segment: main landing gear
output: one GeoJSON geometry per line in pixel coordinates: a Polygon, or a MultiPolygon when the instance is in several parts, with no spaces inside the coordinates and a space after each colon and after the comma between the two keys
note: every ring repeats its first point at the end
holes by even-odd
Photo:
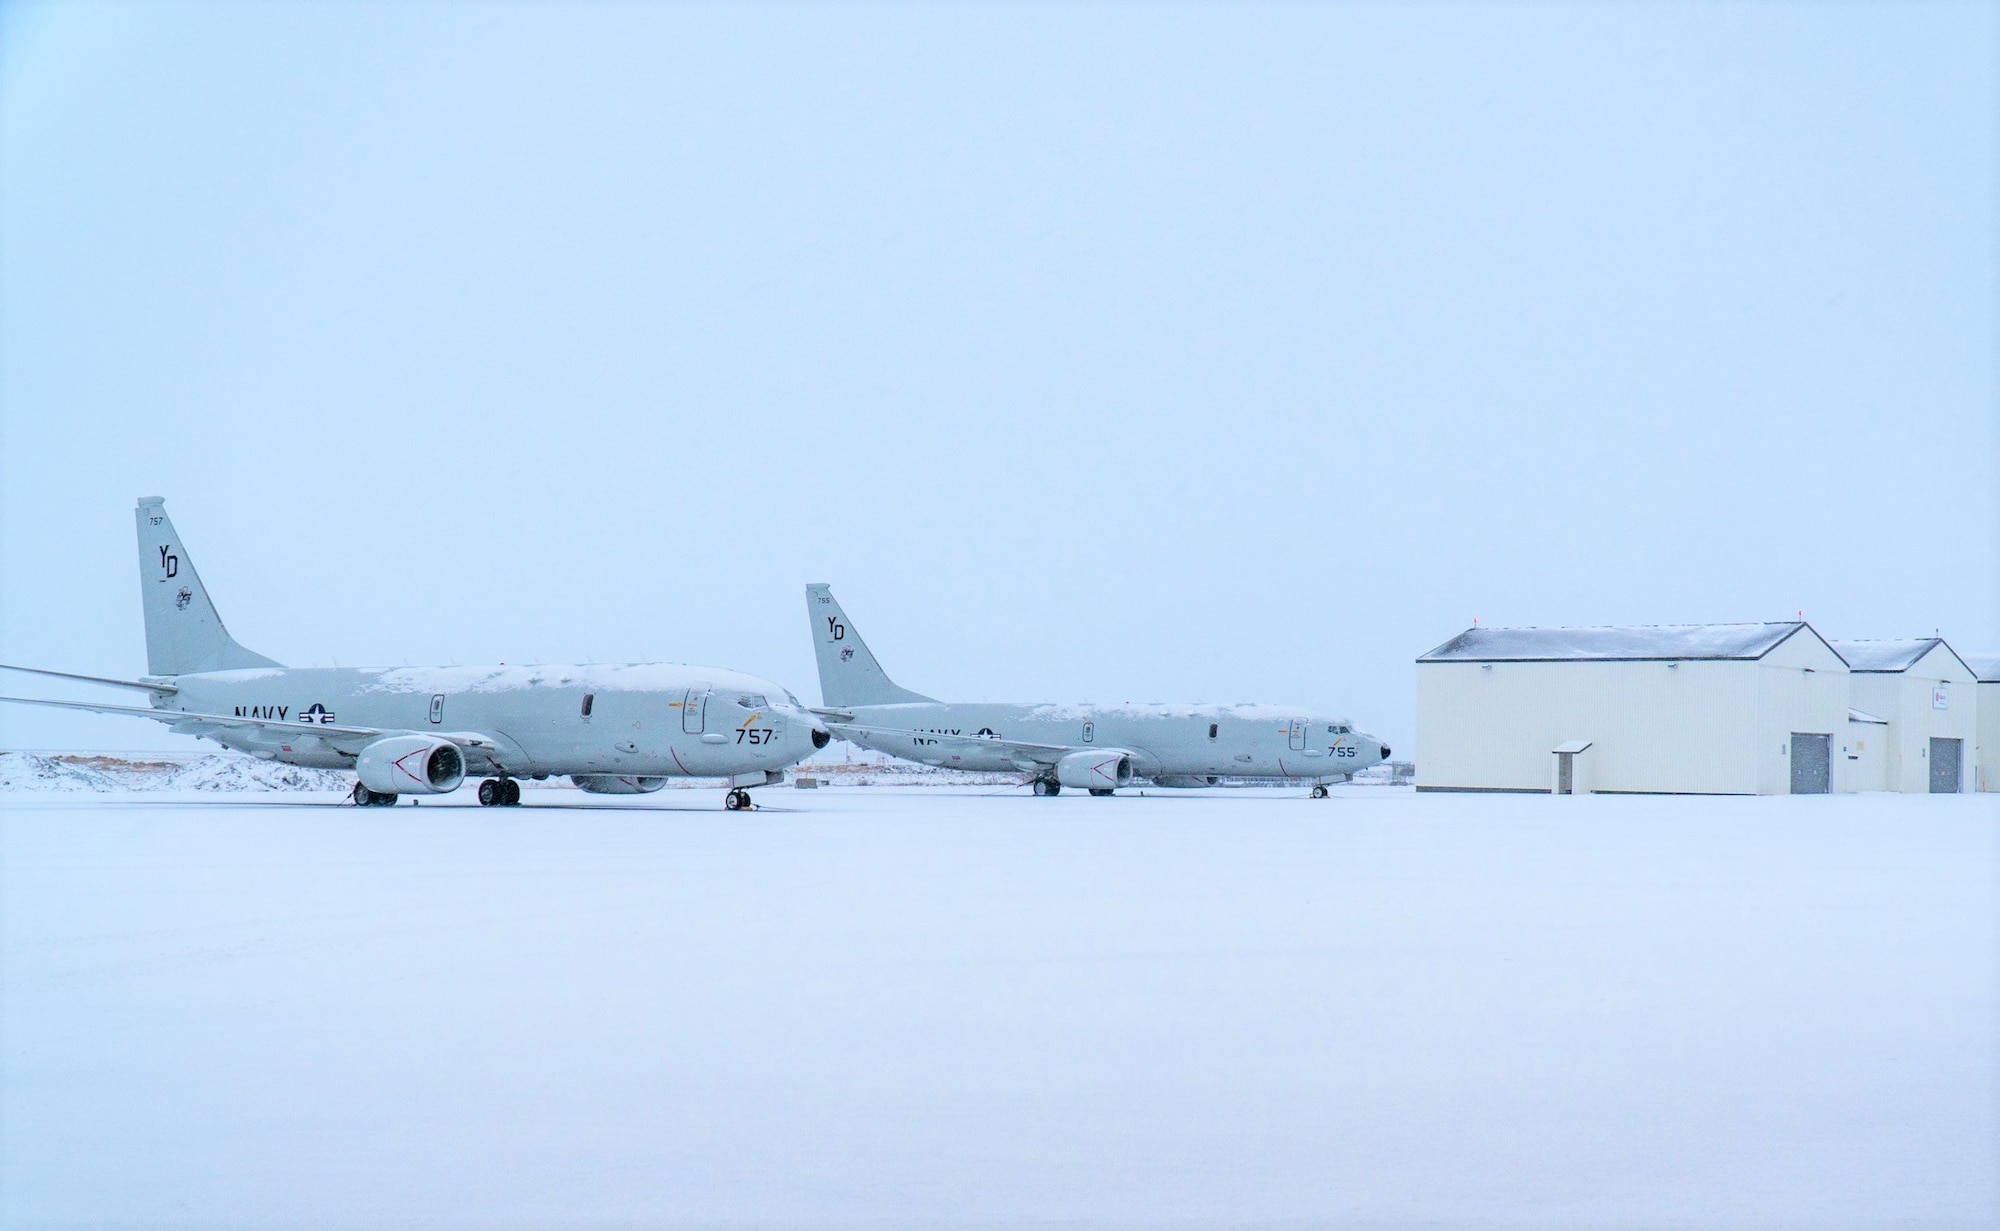
{"type": "Polygon", "coordinates": [[[1033,793],[1038,796],[1055,796],[1060,794],[1061,784],[1053,779],[1036,779],[1032,785],[1033,793]]]}
{"type": "Polygon", "coordinates": [[[486,779],[480,783],[477,793],[479,803],[484,806],[518,806],[521,799],[519,782],[509,778],[486,779]]]}
{"type": "Polygon", "coordinates": [[[397,795],[393,793],[377,793],[357,781],[350,796],[352,802],[358,806],[393,806],[397,801],[397,795]]]}
{"type": "Polygon", "coordinates": [[[751,810],[754,806],[748,791],[740,788],[730,789],[725,798],[725,809],[730,810],[751,810]]]}

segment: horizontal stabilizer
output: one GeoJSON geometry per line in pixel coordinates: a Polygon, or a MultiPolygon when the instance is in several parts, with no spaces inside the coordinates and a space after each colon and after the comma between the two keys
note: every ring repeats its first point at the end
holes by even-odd
{"type": "Polygon", "coordinates": [[[0,663],[0,670],[14,671],[48,677],[72,680],[146,691],[162,695],[171,695],[179,691],[175,684],[153,683],[43,669],[0,663]]]}

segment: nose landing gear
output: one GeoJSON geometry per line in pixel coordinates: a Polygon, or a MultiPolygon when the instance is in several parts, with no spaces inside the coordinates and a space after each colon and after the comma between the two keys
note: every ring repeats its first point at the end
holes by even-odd
{"type": "Polygon", "coordinates": [[[748,791],[738,788],[730,790],[725,798],[725,809],[730,810],[751,810],[754,806],[748,791]]]}
{"type": "Polygon", "coordinates": [[[1310,797],[1314,799],[1324,799],[1329,797],[1329,788],[1324,784],[1316,784],[1311,788],[1310,797]]]}
{"type": "Polygon", "coordinates": [[[520,789],[518,781],[508,778],[486,779],[480,783],[477,794],[481,806],[517,806],[520,802],[520,789]]]}

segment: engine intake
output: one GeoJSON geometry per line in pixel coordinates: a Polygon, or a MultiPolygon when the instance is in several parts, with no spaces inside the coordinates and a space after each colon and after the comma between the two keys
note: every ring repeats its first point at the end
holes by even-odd
{"type": "Polygon", "coordinates": [[[1129,785],[1133,775],[1131,754],[1115,749],[1096,750],[1072,751],[1056,764],[1056,779],[1062,786],[1076,789],[1109,790],[1129,785]]]}
{"type": "Polygon", "coordinates": [[[368,745],[359,754],[355,769],[362,785],[372,792],[385,795],[412,794],[443,794],[456,790],[465,777],[465,759],[459,747],[451,742],[419,735],[386,737],[368,745]]]}

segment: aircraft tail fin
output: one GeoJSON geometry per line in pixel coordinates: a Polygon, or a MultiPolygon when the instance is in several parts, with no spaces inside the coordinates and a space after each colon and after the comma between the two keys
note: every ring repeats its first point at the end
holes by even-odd
{"type": "Polygon", "coordinates": [[[188,673],[281,665],[241,646],[228,634],[158,496],[139,499],[135,515],[149,675],[174,676],[188,673]]]}
{"type": "Polygon", "coordinates": [[[814,639],[823,704],[838,707],[931,702],[931,698],[901,688],[889,679],[825,584],[811,584],[806,587],[806,601],[814,639]]]}

